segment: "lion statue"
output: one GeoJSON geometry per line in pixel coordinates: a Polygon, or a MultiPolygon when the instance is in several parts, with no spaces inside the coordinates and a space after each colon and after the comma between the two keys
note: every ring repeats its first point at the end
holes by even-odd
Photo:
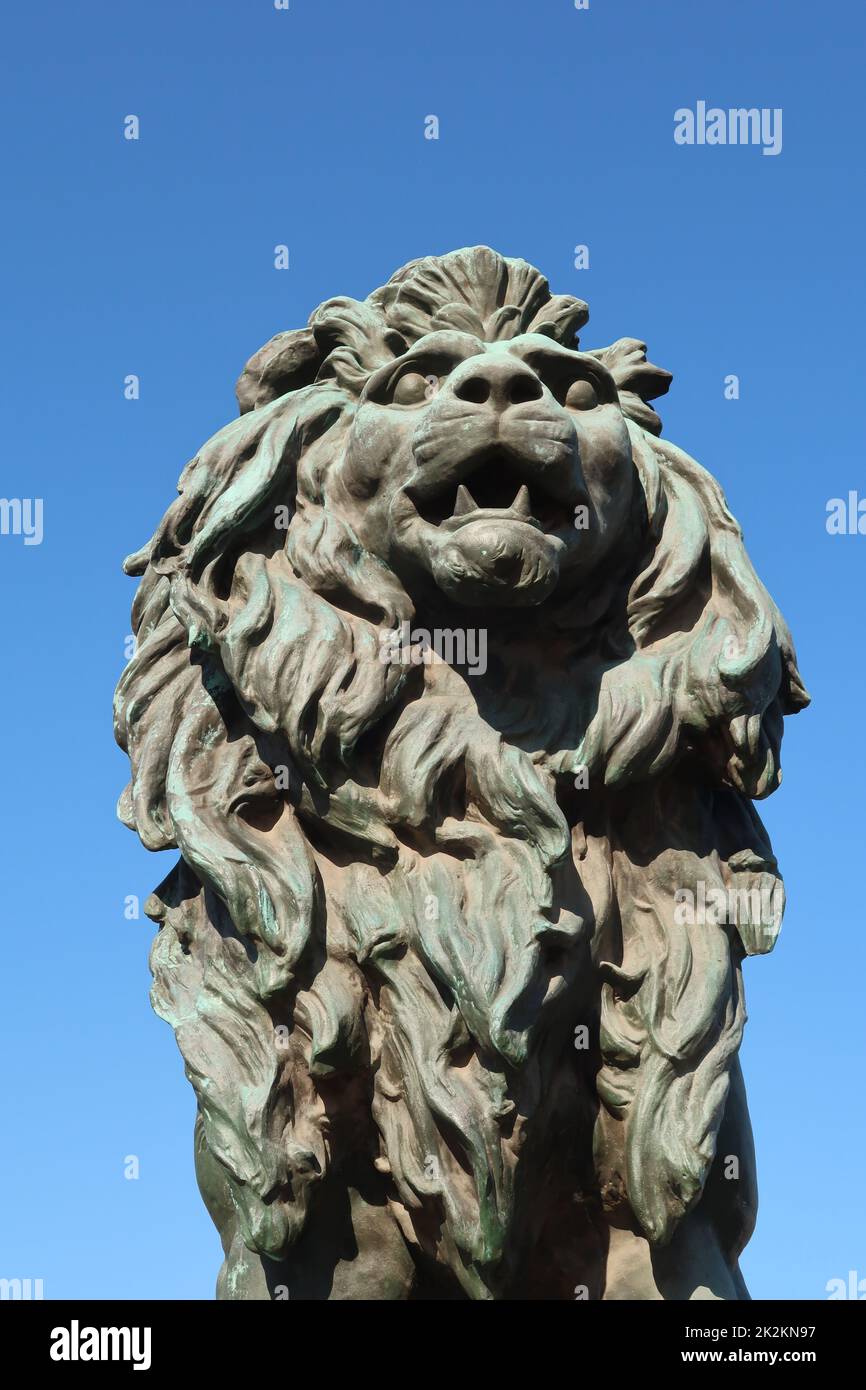
{"type": "Polygon", "coordinates": [[[778,786],[782,718],[808,704],[786,623],[754,573],[719,486],[694,460],[664,440],[652,402],[672,381],[633,338],[596,350],[578,346],[588,306],[560,294],[529,264],[477,246],[410,262],[365,300],[329,299],[302,330],[280,333],[250,359],[237,385],[241,417],[217,433],[185,468],[174,500],[150,543],[124,564],[141,582],[132,611],[137,646],[116,691],[116,735],[132,766],[118,814],[150,850],[177,849],[181,858],[145,905],[159,927],[152,949],[153,1007],[173,1028],[197,1097],[196,1176],[225,1248],[217,1296],[236,1299],[746,1299],[738,1262],[757,1209],[753,1147],[738,1053],[745,1020],[741,961],[773,946],[783,907],[776,861],[753,804],[778,786]]]}

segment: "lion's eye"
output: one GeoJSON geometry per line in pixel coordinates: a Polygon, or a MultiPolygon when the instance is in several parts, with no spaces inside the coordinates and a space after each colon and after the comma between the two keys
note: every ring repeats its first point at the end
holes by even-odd
{"type": "Polygon", "coordinates": [[[582,379],[574,381],[569,388],[565,398],[566,407],[578,410],[591,410],[598,404],[598,396],[592,384],[588,380],[582,379]]]}
{"type": "Polygon", "coordinates": [[[426,377],[418,373],[408,372],[401,376],[394,387],[392,397],[394,403],[400,405],[414,405],[419,404],[432,395],[431,386],[426,377]]]}

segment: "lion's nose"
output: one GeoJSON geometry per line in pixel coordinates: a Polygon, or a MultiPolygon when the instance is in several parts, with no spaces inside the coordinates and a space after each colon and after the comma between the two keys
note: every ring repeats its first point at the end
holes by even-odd
{"type": "Polygon", "coordinates": [[[487,403],[499,410],[504,410],[509,406],[540,399],[543,393],[542,384],[532,370],[514,361],[500,361],[493,360],[483,363],[472,363],[453,385],[454,396],[463,401],[479,404],[487,403]]]}

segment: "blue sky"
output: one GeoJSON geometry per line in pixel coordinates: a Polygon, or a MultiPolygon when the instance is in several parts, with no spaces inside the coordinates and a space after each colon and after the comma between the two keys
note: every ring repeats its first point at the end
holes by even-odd
{"type": "Polygon", "coordinates": [[[849,1],[592,0],[585,12],[568,0],[439,0],[436,5],[293,0],[285,13],[266,0],[45,3],[6,10],[0,99],[5,157],[3,439],[0,494],[44,500],[43,544],[0,535],[0,629],[6,661],[0,695],[2,983],[6,1137],[0,1151],[0,1276],[43,1278],[46,1297],[211,1297],[221,1252],[196,1190],[192,1165],[193,1099],[170,1031],[148,1008],[150,922],[124,919],[125,897],[145,898],[175,857],[149,855],[113,817],[126,762],[111,740],[110,701],[122,665],[134,583],[120,573],[121,557],[143,544],[170,500],[184,462],[234,412],[233,383],[246,357],[277,330],[301,326],[318,302],[337,293],[363,297],[408,259],[482,241],[533,262],[560,292],[579,294],[592,308],[586,346],[639,336],[676,379],[662,410],[666,433],[720,478],[759,572],[789,620],[814,706],[787,725],[784,788],[761,807],[786,879],[790,905],[776,954],[746,963],[750,1016],[743,1058],[758,1148],[761,1213],[743,1268],[754,1297],[823,1298],[828,1279],[866,1276],[866,1226],[862,1204],[865,930],[858,882],[863,856],[863,587],[866,535],[827,535],[826,502],[866,487],[860,407],[864,379],[862,6],[849,1]],[[673,112],[703,100],[711,106],[783,109],[783,150],[772,158],[754,146],[677,146],[673,112]],[[290,270],[274,270],[274,245],[289,245],[290,270]],[[140,400],[124,400],[124,377],[140,376],[140,400]],[[126,115],[140,117],[140,140],[122,138],[126,115]],[[590,269],[574,269],[575,245],[589,246],[590,269]],[[140,1179],[124,1179],[125,1156],[139,1156],[140,1179]],[[740,377],[740,399],[725,400],[726,375],[740,377]],[[423,139],[428,115],[439,116],[439,140],[423,139]]]}

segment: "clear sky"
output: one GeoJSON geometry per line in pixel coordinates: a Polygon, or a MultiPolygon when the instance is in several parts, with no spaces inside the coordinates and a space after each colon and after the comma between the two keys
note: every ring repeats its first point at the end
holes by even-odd
{"type": "Polygon", "coordinates": [[[210,1297],[221,1254],[197,1191],[192,1168],[193,1097],[170,1031],[148,1008],[150,922],[124,919],[126,896],[145,898],[175,857],[149,855],[113,816],[127,768],[111,737],[110,697],[122,667],[134,583],[120,573],[121,558],[147,540],[195,449],[234,413],[233,383],[246,357],[277,330],[301,326],[324,297],[367,294],[407,259],[481,241],[538,265],[556,290],[590,301],[586,346],[639,336],[676,379],[661,408],[667,434],[720,478],[758,570],[791,624],[813,706],[787,725],[784,787],[763,807],[791,902],[776,954],[745,965],[751,1017],[743,1054],[758,1149],[761,1213],[743,1266],[754,1297],[824,1298],[828,1279],[866,1276],[862,1175],[866,950],[859,878],[864,862],[863,607],[866,535],[828,535],[828,499],[866,493],[863,434],[864,13],[856,0],[594,0],[580,12],[571,0],[372,0],[208,1],[42,3],[8,8],[3,23],[2,131],[4,360],[1,495],[43,500],[43,543],[0,534],[0,625],[6,666],[0,692],[4,1137],[0,1152],[0,1276],[42,1278],[46,1296],[210,1297]],[[782,108],[782,149],[675,143],[675,111],[708,107],[782,108]],[[123,399],[127,375],[140,377],[140,399],[123,399]],[[124,139],[126,116],[140,117],[140,139],[124,139]],[[273,268],[278,244],[289,246],[289,270],[273,268]],[[575,269],[575,245],[589,247],[589,269],[575,269]],[[439,117],[439,140],[423,138],[429,115],[439,117]],[[739,377],[739,400],[724,398],[728,375],[739,377]],[[123,1176],[128,1155],[139,1158],[138,1180],[123,1176]]]}

